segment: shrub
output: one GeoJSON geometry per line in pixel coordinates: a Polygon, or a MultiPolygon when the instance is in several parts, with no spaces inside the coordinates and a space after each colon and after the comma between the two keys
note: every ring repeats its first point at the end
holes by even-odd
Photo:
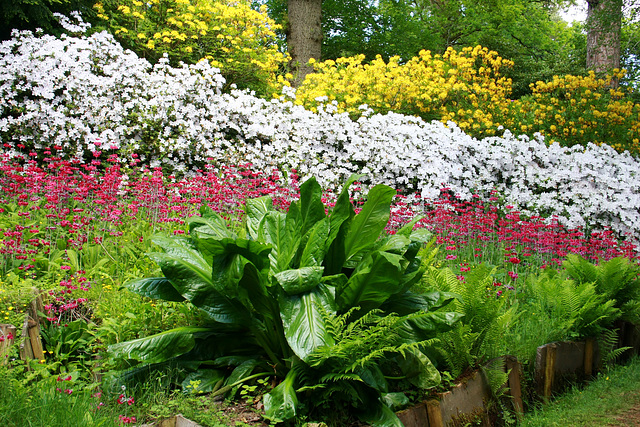
{"type": "Polygon", "coordinates": [[[506,126],[516,131],[528,134],[539,132],[547,137],[551,141],[556,140],[567,146],[578,145],[585,146],[589,141],[599,145],[606,143],[619,151],[627,150],[635,154],[640,153],[640,104],[635,103],[630,96],[631,88],[627,90],[615,87],[614,83],[624,77],[625,70],[616,70],[602,78],[597,78],[592,70],[587,76],[555,76],[552,81],[531,84],[532,94],[513,103],[506,126]]]}
{"type": "Polygon", "coordinates": [[[166,52],[172,65],[176,66],[181,62],[194,64],[203,59],[209,60],[211,66],[218,67],[225,78],[227,89],[232,83],[242,88],[250,88],[263,95],[270,95],[274,91],[279,92],[283,81],[278,82],[278,72],[288,58],[279,50],[275,31],[280,27],[268,17],[264,8],[259,11],[253,10],[249,1],[183,0],[153,0],[149,2],[133,0],[106,0],[98,3],[94,7],[118,40],[126,47],[155,64],[166,52]]]}
{"type": "Polygon", "coordinates": [[[316,73],[308,75],[297,92],[297,102],[314,111],[324,100],[337,101],[337,109],[358,116],[362,114],[361,104],[365,104],[376,112],[384,113],[389,111],[420,116],[426,120],[436,119],[445,122],[452,120],[462,129],[472,135],[481,136],[494,135],[506,108],[511,90],[511,80],[501,75],[503,68],[510,68],[513,63],[498,56],[496,52],[477,46],[473,48],[464,48],[459,52],[450,47],[442,56],[424,50],[404,64],[399,57],[391,57],[387,63],[379,56],[368,64],[363,64],[364,55],[322,62],[314,65],[316,73]]]}
{"type": "Polygon", "coordinates": [[[251,163],[258,170],[295,170],[302,176],[315,175],[323,187],[335,189],[353,173],[368,174],[364,184],[379,181],[407,192],[419,191],[424,199],[437,199],[443,186],[465,201],[475,195],[489,198],[494,190],[524,215],[559,216],[559,222],[571,226],[609,227],[619,233],[636,233],[640,226],[639,169],[637,160],[627,153],[616,153],[609,145],[564,148],[557,144],[547,144],[543,138],[515,137],[511,132],[479,141],[457,127],[391,112],[386,115],[367,114],[355,121],[329,104],[314,113],[285,100],[266,100],[239,90],[223,95],[221,75],[205,63],[179,68],[170,67],[164,60],[152,68],[148,62],[121,48],[111,36],[102,32],[89,36],[56,38],[23,33],[0,45],[0,110],[0,138],[4,155],[8,158],[20,155],[29,158],[34,149],[52,147],[66,159],[84,158],[90,163],[96,150],[119,154],[122,163],[132,161],[126,156],[136,154],[144,163],[176,173],[202,169],[208,160],[218,165],[251,163]]]}

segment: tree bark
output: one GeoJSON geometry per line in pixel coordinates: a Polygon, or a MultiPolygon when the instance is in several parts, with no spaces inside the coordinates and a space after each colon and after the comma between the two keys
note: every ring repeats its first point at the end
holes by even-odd
{"type": "Polygon", "coordinates": [[[610,71],[611,69],[620,67],[620,54],[621,46],[620,42],[621,34],[622,8],[622,0],[588,0],[587,31],[587,68],[593,70],[598,73],[610,71]]]}
{"type": "Polygon", "coordinates": [[[288,0],[288,16],[287,39],[288,48],[291,56],[291,66],[294,76],[294,80],[293,85],[296,87],[300,85],[307,74],[313,72],[313,67],[307,63],[313,58],[319,61],[321,57],[322,35],[322,26],[321,22],[322,14],[322,0],[288,0]]]}

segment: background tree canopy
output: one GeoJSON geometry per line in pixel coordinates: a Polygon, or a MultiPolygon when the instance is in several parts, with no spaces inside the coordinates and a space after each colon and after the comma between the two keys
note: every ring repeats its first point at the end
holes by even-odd
{"type": "Polygon", "coordinates": [[[0,39],[5,40],[10,39],[12,29],[25,29],[34,30],[41,27],[45,32],[53,33],[62,32],[54,17],[52,13],[57,13],[67,14],[73,11],[80,11],[86,19],[92,19],[93,13],[91,9],[94,2],[93,0],[0,0],[0,39]]]}
{"type": "MultiPolygon", "coordinates": [[[[529,84],[539,80],[548,81],[555,75],[573,74],[578,75],[586,73],[586,25],[579,23],[569,24],[561,18],[560,11],[572,2],[563,0],[378,0],[324,0],[322,4],[323,22],[322,60],[364,54],[367,61],[381,55],[384,60],[398,54],[406,62],[422,49],[442,54],[449,47],[459,48],[480,45],[496,51],[504,58],[513,60],[515,64],[509,75],[514,81],[513,96],[517,98],[530,92],[529,84]]],[[[627,4],[623,26],[621,64],[631,71],[630,81],[636,74],[640,34],[634,14],[636,7],[635,1],[627,4]]],[[[266,4],[270,15],[286,29],[287,25],[286,0],[262,0],[255,4],[266,4]]]]}

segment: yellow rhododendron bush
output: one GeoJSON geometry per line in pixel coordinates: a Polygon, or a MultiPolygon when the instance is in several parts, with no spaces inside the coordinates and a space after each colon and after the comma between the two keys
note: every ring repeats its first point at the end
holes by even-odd
{"type": "Polygon", "coordinates": [[[363,63],[364,55],[314,63],[315,73],[308,75],[296,94],[297,102],[315,111],[321,103],[336,101],[338,111],[344,111],[357,118],[362,112],[361,105],[365,104],[375,111],[383,113],[390,111],[420,116],[427,120],[454,121],[468,133],[477,136],[494,135],[510,102],[508,98],[512,91],[511,80],[502,75],[503,69],[511,67],[514,63],[501,57],[495,52],[479,46],[473,48],[463,48],[460,52],[450,47],[442,56],[424,50],[404,64],[398,56],[385,61],[379,56],[369,63],[363,63]]]}
{"type": "Polygon", "coordinates": [[[529,134],[539,132],[551,139],[568,146],[575,145],[586,145],[589,141],[599,145],[605,143],[620,151],[628,150],[633,153],[640,153],[640,104],[634,103],[627,91],[617,87],[616,82],[624,77],[625,70],[615,70],[610,74],[598,79],[592,71],[586,76],[554,76],[553,80],[548,82],[539,82],[531,85],[532,95],[523,98],[514,103],[511,111],[513,128],[517,131],[529,134]]]}
{"type": "Polygon", "coordinates": [[[275,31],[280,27],[267,15],[265,7],[258,11],[252,9],[248,0],[144,0],[105,0],[93,6],[121,44],[154,63],[166,53],[174,66],[180,62],[195,63],[205,58],[214,66],[219,68],[227,81],[227,86],[234,84],[242,88],[251,88],[263,95],[280,92],[282,77],[278,83],[278,72],[289,59],[279,49],[275,31]]]}

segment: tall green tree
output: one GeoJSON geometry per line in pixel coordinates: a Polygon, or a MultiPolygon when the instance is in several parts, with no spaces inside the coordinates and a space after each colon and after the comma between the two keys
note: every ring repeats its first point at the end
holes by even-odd
{"type": "MultiPolygon", "coordinates": [[[[562,0],[441,0],[322,0],[322,59],[333,59],[343,56],[362,54],[370,61],[379,54],[385,59],[398,54],[404,62],[416,55],[423,49],[442,54],[448,47],[460,48],[466,46],[482,45],[498,52],[503,57],[516,62],[511,76],[514,80],[514,97],[529,92],[529,83],[550,78],[555,75],[584,70],[584,64],[576,62],[574,50],[579,50],[582,42],[579,34],[562,20],[558,12],[566,2],[562,0]]],[[[286,6],[283,0],[265,0],[272,17],[290,26],[292,22],[287,22],[286,6]]]]}
{"type": "Polygon", "coordinates": [[[93,0],[0,0],[0,39],[5,40],[9,39],[13,29],[24,30],[35,30],[39,27],[46,32],[55,34],[63,31],[59,25],[53,14],[58,13],[67,14],[73,11],[78,11],[82,13],[85,18],[91,20],[93,15],[92,10],[93,0]]]}

